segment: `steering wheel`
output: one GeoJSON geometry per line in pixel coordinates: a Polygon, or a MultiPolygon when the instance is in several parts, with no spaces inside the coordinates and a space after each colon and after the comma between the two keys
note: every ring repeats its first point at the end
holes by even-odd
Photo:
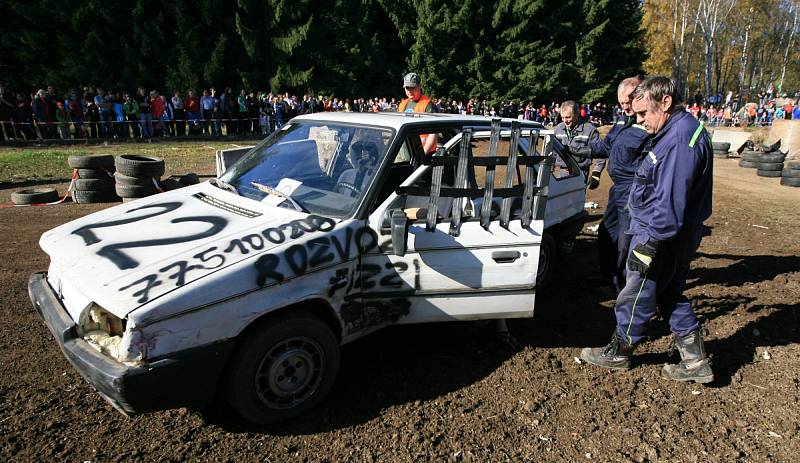
{"type": "Polygon", "coordinates": [[[361,189],[355,186],[354,184],[347,182],[340,181],[339,183],[338,181],[335,188],[338,190],[341,186],[342,189],[349,190],[353,192],[357,195],[361,193],[361,189]]]}

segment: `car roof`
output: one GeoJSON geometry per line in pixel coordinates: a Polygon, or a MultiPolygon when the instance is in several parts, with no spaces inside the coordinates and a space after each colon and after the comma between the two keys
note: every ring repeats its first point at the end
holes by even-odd
{"type": "MultiPolygon", "coordinates": [[[[493,118],[486,116],[434,113],[368,112],[364,113],[352,112],[320,112],[294,117],[293,121],[311,121],[336,122],[367,125],[388,127],[397,131],[402,127],[447,124],[489,128],[493,118]]],[[[551,131],[538,122],[505,118],[500,118],[502,128],[509,129],[513,120],[518,121],[523,129],[539,129],[544,133],[550,133],[551,131]]]]}

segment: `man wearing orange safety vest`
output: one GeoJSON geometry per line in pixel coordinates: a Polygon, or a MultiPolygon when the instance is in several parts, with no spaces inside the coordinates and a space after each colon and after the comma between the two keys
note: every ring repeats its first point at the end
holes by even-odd
{"type": "MultiPolygon", "coordinates": [[[[422,94],[420,82],[420,78],[417,74],[412,72],[405,75],[403,83],[407,98],[403,99],[398,107],[398,112],[415,113],[432,112],[436,112],[431,100],[429,97],[422,94]]],[[[420,137],[425,153],[429,154],[435,151],[438,138],[438,134],[421,134],[420,137]]]]}

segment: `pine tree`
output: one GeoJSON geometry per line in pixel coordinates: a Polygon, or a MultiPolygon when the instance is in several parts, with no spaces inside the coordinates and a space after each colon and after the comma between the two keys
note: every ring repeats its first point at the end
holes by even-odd
{"type": "Polygon", "coordinates": [[[643,32],[641,28],[642,14],[641,2],[637,0],[584,0],[582,7],[583,24],[580,28],[583,32],[577,41],[575,62],[582,82],[581,95],[572,95],[586,102],[609,100],[613,101],[616,97],[616,87],[622,79],[642,73],[641,63],[647,58],[643,40],[643,32]]]}
{"type": "Polygon", "coordinates": [[[496,83],[493,98],[498,99],[508,98],[517,99],[535,98],[540,100],[559,99],[573,95],[579,82],[573,61],[572,46],[575,27],[575,0],[566,0],[557,2],[545,0],[499,0],[491,25],[497,34],[497,44],[489,49],[494,56],[493,77],[496,83]]]}
{"type": "Polygon", "coordinates": [[[308,0],[297,1],[285,0],[238,0],[235,19],[236,29],[252,65],[249,71],[242,72],[243,81],[251,85],[261,82],[269,82],[271,91],[280,91],[290,89],[301,89],[309,83],[313,70],[313,65],[308,62],[307,38],[314,21],[315,2],[308,0]]]}

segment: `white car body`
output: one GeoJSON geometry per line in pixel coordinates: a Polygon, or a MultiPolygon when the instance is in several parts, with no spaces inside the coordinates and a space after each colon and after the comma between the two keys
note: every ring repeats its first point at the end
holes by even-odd
{"type": "MultiPolygon", "coordinates": [[[[443,321],[532,317],[542,238],[548,234],[566,247],[583,224],[584,180],[577,169],[565,175],[554,175],[540,196],[547,202],[544,217],[534,218],[527,227],[514,218],[504,227],[495,216],[485,229],[478,219],[480,201],[463,201],[466,209],[456,237],[451,232],[451,220],[439,219],[434,230],[427,231],[425,220],[408,220],[406,249],[399,254],[387,225],[393,209],[408,197],[393,191],[381,203],[373,203],[399,151],[422,130],[455,133],[472,126],[475,140],[489,139],[489,119],[467,116],[325,113],[295,117],[283,130],[299,124],[337,124],[381,128],[383,134],[391,133],[380,167],[351,214],[338,218],[296,211],[270,193],[258,201],[207,182],[112,207],[55,228],[43,234],[39,244],[51,258],[50,270],[29,285],[32,299],[73,364],[116,408],[132,413],[207,401],[239,336],[268,315],[307,306],[327,322],[341,345],[388,325],[443,321]],[[176,392],[149,403],[145,393],[120,386],[121,378],[146,377],[162,365],[173,365],[186,353],[224,344],[210,351],[216,366],[207,370],[210,393],[186,394],[191,385],[172,385],[176,392]],[[103,320],[122,324],[124,330],[100,339],[86,335],[104,330],[103,320]],[[566,230],[557,229],[569,221],[575,222],[566,230]]],[[[522,135],[535,130],[544,150],[561,150],[551,131],[535,124],[522,124],[522,135]]],[[[398,186],[408,188],[430,173],[432,166],[420,165],[398,186]]],[[[444,149],[458,155],[459,134],[444,142],[444,149]]],[[[527,153],[527,139],[523,137],[519,151],[527,153]]],[[[506,137],[511,121],[504,121],[506,137]]]]}

